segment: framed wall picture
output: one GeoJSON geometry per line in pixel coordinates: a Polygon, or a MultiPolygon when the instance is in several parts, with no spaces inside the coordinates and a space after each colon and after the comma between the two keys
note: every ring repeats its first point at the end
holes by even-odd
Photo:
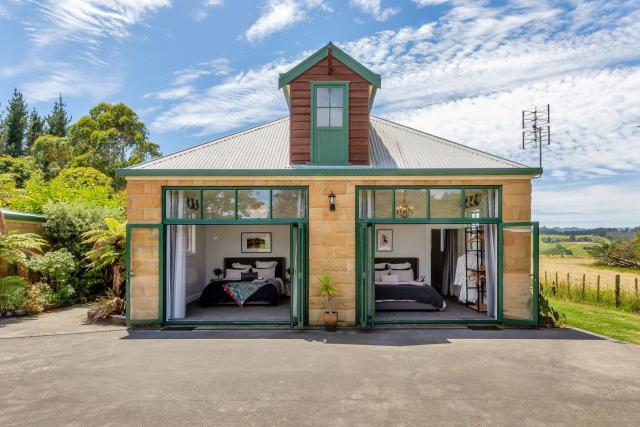
{"type": "Polygon", "coordinates": [[[272,232],[241,232],[241,253],[272,253],[272,232]]]}
{"type": "Polygon", "coordinates": [[[377,252],[393,252],[393,229],[377,229],[377,252]]]}

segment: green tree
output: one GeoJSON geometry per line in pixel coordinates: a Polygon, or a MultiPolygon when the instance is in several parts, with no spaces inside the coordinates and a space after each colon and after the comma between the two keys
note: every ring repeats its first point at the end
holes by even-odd
{"type": "Polygon", "coordinates": [[[23,151],[23,143],[25,138],[25,134],[27,122],[27,105],[22,94],[14,87],[13,95],[7,106],[7,115],[3,122],[3,144],[4,152],[14,157],[21,156],[23,151]]]}
{"type": "Polygon", "coordinates": [[[149,140],[148,130],[145,125],[131,108],[122,103],[113,104],[101,103],[91,109],[88,115],[82,117],[70,127],[71,141],[77,157],[74,164],[78,166],[91,166],[113,178],[116,188],[124,188],[124,179],[114,177],[117,169],[135,164],[160,155],[159,146],[149,140]]]}
{"type": "Polygon", "coordinates": [[[91,269],[99,269],[110,268],[112,272],[112,291],[115,296],[121,296],[120,286],[121,282],[121,274],[124,268],[126,237],[126,221],[121,222],[118,219],[109,217],[104,220],[104,227],[86,232],[83,236],[85,240],[83,243],[91,245],[91,249],[85,254],[90,263],[88,267],[91,269]]]}
{"type": "Polygon", "coordinates": [[[11,204],[12,209],[36,213],[42,213],[46,204],[50,202],[56,203],[61,202],[80,202],[99,207],[111,207],[116,208],[125,206],[125,200],[124,193],[115,191],[111,184],[111,179],[93,168],[66,168],[61,171],[59,175],[49,181],[45,180],[42,174],[36,173],[26,182],[24,190],[19,193],[11,204]]]}
{"type": "Polygon", "coordinates": [[[37,112],[34,107],[31,111],[28,118],[26,134],[26,146],[30,149],[38,138],[44,134],[45,130],[45,121],[37,112]]]}
{"type": "Polygon", "coordinates": [[[26,182],[38,170],[32,158],[28,157],[13,157],[5,155],[0,155],[0,174],[6,173],[11,175],[15,182],[17,188],[23,188],[26,182]]]}
{"type": "Polygon", "coordinates": [[[45,179],[50,179],[54,177],[72,161],[73,151],[67,138],[50,135],[39,136],[31,148],[31,153],[37,165],[44,175],[45,179]]]}
{"type": "Polygon", "coordinates": [[[67,134],[69,124],[71,121],[71,117],[66,110],[66,105],[63,101],[60,93],[58,100],[55,102],[50,115],[46,117],[47,129],[48,134],[59,137],[65,137],[67,134]]]}

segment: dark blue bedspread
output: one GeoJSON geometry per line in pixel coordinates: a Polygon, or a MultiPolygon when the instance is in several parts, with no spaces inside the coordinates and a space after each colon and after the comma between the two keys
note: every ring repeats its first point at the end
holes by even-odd
{"type": "MultiPolygon", "coordinates": [[[[204,288],[200,298],[200,307],[207,307],[223,303],[236,302],[227,294],[223,288],[223,285],[230,282],[219,281],[208,283],[208,285],[204,288]]],[[[267,282],[246,300],[245,303],[252,302],[267,302],[271,305],[279,305],[280,297],[276,286],[272,283],[267,282]]]]}

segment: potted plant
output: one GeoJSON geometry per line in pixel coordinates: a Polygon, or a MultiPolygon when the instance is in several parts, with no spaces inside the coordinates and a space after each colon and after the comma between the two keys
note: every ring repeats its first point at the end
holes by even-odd
{"type": "Polygon", "coordinates": [[[220,276],[222,275],[223,271],[221,268],[215,268],[213,271],[213,273],[216,277],[217,280],[220,280],[220,276]]]}
{"type": "Polygon", "coordinates": [[[327,331],[336,331],[337,328],[338,318],[337,312],[333,309],[333,298],[337,295],[338,291],[333,282],[331,275],[327,273],[324,273],[319,276],[319,281],[321,286],[320,291],[320,295],[324,297],[326,301],[326,309],[324,313],[324,323],[327,331]]]}

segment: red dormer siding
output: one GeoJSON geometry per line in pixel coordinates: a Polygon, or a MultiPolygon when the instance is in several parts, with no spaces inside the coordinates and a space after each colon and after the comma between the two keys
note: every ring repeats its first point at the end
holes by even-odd
{"type": "Polygon", "coordinates": [[[369,111],[370,83],[335,58],[332,58],[332,73],[329,74],[328,57],[320,61],[292,81],[290,85],[290,164],[306,164],[310,162],[311,122],[311,82],[336,81],[349,81],[349,163],[357,165],[369,165],[369,146],[370,142],[369,129],[369,111]]]}

